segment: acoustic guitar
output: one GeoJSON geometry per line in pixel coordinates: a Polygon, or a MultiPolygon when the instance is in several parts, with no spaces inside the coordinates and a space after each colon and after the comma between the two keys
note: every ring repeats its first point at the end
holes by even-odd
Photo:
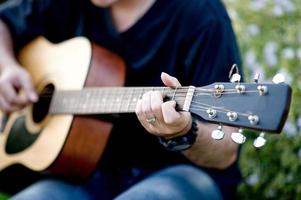
{"type": "Polygon", "coordinates": [[[12,113],[8,116],[1,114],[2,122],[0,137],[0,171],[15,164],[21,164],[32,170],[40,172],[48,172],[68,177],[84,178],[90,175],[93,171],[102,155],[112,127],[111,123],[97,119],[94,115],[121,113],[130,113],[135,111],[137,100],[146,92],[150,90],[157,90],[163,92],[166,98],[176,100],[179,110],[187,111],[199,116],[208,122],[233,126],[255,130],[280,133],[288,114],[291,97],[291,89],[287,84],[251,83],[215,83],[202,87],[179,87],[175,88],[161,87],[123,87],[125,79],[125,65],[121,58],[96,44],[91,44],[87,39],[82,37],[74,38],[58,44],[53,44],[40,37],[27,45],[19,54],[19,61],[29,72],[39,94],[39,101],[17,112],[12,113]]]}

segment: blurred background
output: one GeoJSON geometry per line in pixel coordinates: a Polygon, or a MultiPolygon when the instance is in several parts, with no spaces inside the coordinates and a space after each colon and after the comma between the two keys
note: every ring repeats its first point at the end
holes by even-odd
{"type": "Polygon", "coordinates": [[[244,182],[239,189],[238,196],[242,199],[301,199],[301,107],[301,0],[223,0],[226,5],[234,27],[242,54],[244,72],[246,81],[252,81],[254,74],[260,73],[260,81],[270,81],[276,73],[281,73],[285,76],[286,82],[292,86],[293,90],[293,99],[289,116],[282,133],[279,135],[270,135],[266,134],[267,142],[263,148],[257,150],[253,145],[253,138],[257,137],[257,134],[251,133],[246,134],[248,141],[242,146],[240,160],[240,165],[244,178],[244,182]]]}
{"type": "MultiPolygon", "coordinates": [[[[259,149],[253,148],[253,141],[258,135],[258,133],[249,132],[245,134],[249,140],[241,147],[241,154],[239,162],[244,178],[244,182],[240,185],[238,193],[239,199],[301,199],[301,0],[223,0],[231,17],[241,51],[244,71],[246,81],[251,82],[255,73],[260,73],[260,81],[270,81],[276,73],[281,73],[286,77],[286,82],[292,86],[293,90],[293,99],[288,121],[286,123],[283,132],[279,135],[266,134],[267,143],[263,148],[259,149]]],[[[0,194],[0,200],[8,198],[5,194],[0,194]]]]}

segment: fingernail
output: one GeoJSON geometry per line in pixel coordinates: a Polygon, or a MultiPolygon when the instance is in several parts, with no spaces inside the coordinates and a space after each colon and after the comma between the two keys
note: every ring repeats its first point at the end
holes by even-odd
{"type": "Polygon", "coordinates": [[[161,72],[161,77],[162,75],[169,76],[167,73],[163,72],[161,72]]]}

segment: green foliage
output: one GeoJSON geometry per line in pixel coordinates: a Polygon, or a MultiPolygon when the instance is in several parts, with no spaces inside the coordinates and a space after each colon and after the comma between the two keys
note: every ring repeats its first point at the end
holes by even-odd
{"type": "Polygon", "coordinates": [[[10,197],[2,193],[0,193],[0,200],[6,200],[10,197]]]}
{"type": "Polygon", "coordinates": [[[281,72],[286,78],[286,82],[292,86],[293,90],[293,99],[289,118],[281,135],[267,135],[267,143],[262,149],[255,149],[251,140],[258,136],[253,133],[246,134],[249,140],[242,148],[240,164],[244,178],[244,182],[239,188],[238,196],[242,199],[301,199],[301,139],[300,135],[301,117],[301,23],[301,5],[300,0],[224,0],[230,14],[237,36],[241,50],[245,70],[246,80],[251,81],[254,74],[259,72],[261,75],[261,81],[270,81],[275,74],[281,72]]]}

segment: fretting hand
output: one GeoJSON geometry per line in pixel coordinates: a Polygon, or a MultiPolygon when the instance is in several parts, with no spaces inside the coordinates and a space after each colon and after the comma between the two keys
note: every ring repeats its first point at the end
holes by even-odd
{"type": "MultiPolygon", "coordinates": [[[[138,102],[136,108],[136,113],[139,120],[143,127],[149,132],[154,135],[162,137],[171,138],[177,136],[183,135],[188,132],[191,127],[192,120],[191,117],[191,113],[182,111],[180,112],[176,111],[176,103],[174,100],[163,102],[164,97],[162,92],[156,91],[150,91],[145,93],[142,97],[138,102]]],[[[161,79],[166,86],[171,87],[177,87],[182,86],[177,79],[165,73],[161,73],[161,79]]]]}

